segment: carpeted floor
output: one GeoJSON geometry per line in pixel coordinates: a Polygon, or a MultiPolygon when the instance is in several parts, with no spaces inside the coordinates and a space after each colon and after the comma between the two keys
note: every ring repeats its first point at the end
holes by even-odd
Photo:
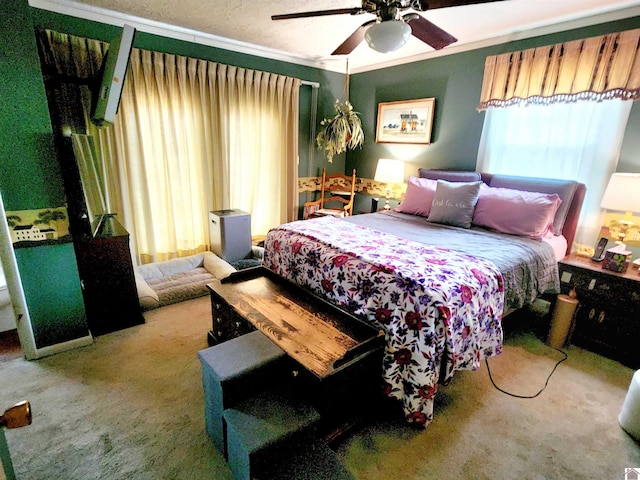
{"type": "MultiPolygon", "coordinates": [[[[230,471],[204,431],[201,369],[195,352],[206,347],[206,334],[210,326],[210,304],[207,296],[145,313],[146,324],[96,338],[93,345],[30,362],[18,358],[0,363],[0,409],[27,398],[33,406],[33,425],[6,432],[18,480],[163,479],[233,479],[230,471]]],[[[478,372],[459,372],[449,386],[439,388],[435,421],[425,430],[415,429],[394,415],[386,415],[341,441],[337,446],[338,455],[358,480],[470,478],[474,479],[623,479],[625,467],[640,467],[640,446],[623,432],[616,420],[634,371],[574,346],[569,349],[569,359],[558,367],[547,388],[539,397],[529,400],[514,398],[497,391],[491,384],[484,366],[478,372]]],[[[489,361],[495,381],[503,388],[523,396],[538,392],[560,355],[528,332],[512,332],[507,336],[504,354],[489,361]]]]}

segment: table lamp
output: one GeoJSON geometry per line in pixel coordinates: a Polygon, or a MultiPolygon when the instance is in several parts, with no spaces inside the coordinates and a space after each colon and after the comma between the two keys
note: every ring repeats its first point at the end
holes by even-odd
{"type": "Polygon", "coordinates": [[[640,212],[640,174],[630,173],[614,173],[611,177],[608,184],[601,203],[601,207],[610,210],[625,212],[625,217],[620,222],[620,230],[618,236],[618,240],[623,243],[629,227],[634,224],[631,214],[640,212]]]}
{"type": "Polygon", "coordinates": [[[380,158],[378,162],[374,178],[376,182],[386,183],[386,198],[384,208],[385,212],[391,209],[389,202],[391,189],[389,184],[396,184],[403,183],[404,179],[404,163],[402,160],[386,159],[380,158]]]}

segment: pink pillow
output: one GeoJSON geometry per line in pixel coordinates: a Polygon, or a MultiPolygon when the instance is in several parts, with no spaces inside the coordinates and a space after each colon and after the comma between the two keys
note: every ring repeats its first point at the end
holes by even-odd
{"type": "Polygon", "coordinates": [[[437,185],[437,181],[429,179],[410,176],[408,180],[408,185],[403,201],[393,210],[397,212],[424,216],[428,216],[432,205],[437,185]]]}
{"type": "Polygon", "coordinates": [[[561,202],[560,197],[556,194],[548,194],[493,187],[482,185],[477,204],[475,208],[472,223],[476,225],[493,229],[505,233],[540,239],[549,232],[553,232],[553,223],[556,212],[561,202]]]}

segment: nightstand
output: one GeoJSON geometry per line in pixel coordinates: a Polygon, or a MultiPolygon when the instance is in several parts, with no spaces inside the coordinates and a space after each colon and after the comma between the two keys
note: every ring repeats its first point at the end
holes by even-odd
{"type": "Polygon", "coordinates": [[[572,254],[559,261],[559,269],[562,293],[568,294],[574,288],[579,302],[570,342],[619,361],[632,368],[640,368],[640,350],[638,346],[640,339],[640,277],[638,269],[630,267],[623,273],[615,273],[602,268],[602,263],[572,254]]]}

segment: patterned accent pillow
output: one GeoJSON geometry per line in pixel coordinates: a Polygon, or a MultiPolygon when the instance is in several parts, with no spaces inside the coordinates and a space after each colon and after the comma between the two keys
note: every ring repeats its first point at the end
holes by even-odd
{"type": "Polygon", "coordinates": [[[478,198],[481,186],[483,182],[449,182],[442,180],[438,180],[436,191],[430,212],[427,221],[466,228],[470,228],[475,208],[478,198]]]}

